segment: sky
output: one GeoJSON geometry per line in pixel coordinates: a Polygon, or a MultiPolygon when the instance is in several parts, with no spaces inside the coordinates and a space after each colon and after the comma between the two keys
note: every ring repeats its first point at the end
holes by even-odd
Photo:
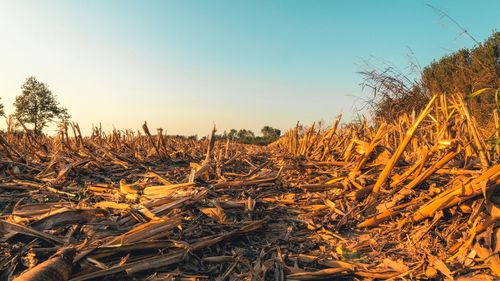
{"type": "MultiPolygon", "coordinates": [[[[103,129],[138,129],[146,119],[151,129],[161,127],[170,134],[207,135],[215,122],[219,131],[246,128],[258,133],[266,124],[285,131],[298,121],[307,124],[320,120],[330,124],[339,113],[348,121],[356,116],[354,109],[363,95],[359,71],[363,69],[364,61],[388,61],[402,69],[408,65],[410,52],[423,67],[433,60],[458,49],[475,45],[471,39],[460,34],[461,30],[426,5],[431,4],[445,11],[469,31],[477,40],[482,41],[500,27],[500,1],[478,0],[474,1],[442,0],[411,1],[269,0],[174,0],[156,1],[46,0],[42,1],[0,0],[0,97],[7,114],[13,111],[12,104],[26,78],[32,76],[45,83],[86,133],[90,132],[92,124],[102,124],[103,129]]],[[[6,123],[0,119],[0,128],[6,123]]]]}

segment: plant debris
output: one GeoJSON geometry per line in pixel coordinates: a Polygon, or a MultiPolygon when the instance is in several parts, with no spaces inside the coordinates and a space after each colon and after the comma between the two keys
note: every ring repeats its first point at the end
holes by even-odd
{"type": "Polygon", "coordinates": [[[360,280],[365,279],[426,279],[493,280],[500,276],[500,229],[497,222],[500,217],[500,168],[497,144],[487,141],[475,120],[468,113],[466,103],[456,95],[448,100],[436,95],[419,115],[407,113],[392,123],[369,124],[365,121],[341,125],[339,116],[330,128],[297,126],[268,147],[241,144],[215,138],[215,128],[207,139],[196,140],[150,133],[146,123],[142,126],[144,133],[131,131],[113,131],[107,134],[95,127],[90,137],[83,137],[77,124],[63,124],[58,135],[53,137],[24,133],[7,132],[0,135],[0,280],[305,280],[328,279],[360,280]]]}

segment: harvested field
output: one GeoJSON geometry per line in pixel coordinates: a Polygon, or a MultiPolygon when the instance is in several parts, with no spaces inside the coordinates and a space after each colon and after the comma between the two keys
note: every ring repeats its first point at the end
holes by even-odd
{"type": "Polygon", "coordinates": [[[499,148],[472,118],[464,101],[458,97],[448,99],[436,95],[422,112],[401,116],[392,123],[369,124],[365,122],[342,125],[339,117],[329,129],[298,126],[267,147],[240,144],[228,141],[216,141],[214,137],[199,141],[151,134],[145,123],[141,131],[113,131],[107,135],[96,128],[91,137],[82,137],[78,126],[62,127],[59,135],[52,137],[6,133],[1,137],[0,166],[0,280],[214,280],[413,279],[494,280],[500,276],[500,229],[498,225],[500,197],[500,179],[499,148]]]}

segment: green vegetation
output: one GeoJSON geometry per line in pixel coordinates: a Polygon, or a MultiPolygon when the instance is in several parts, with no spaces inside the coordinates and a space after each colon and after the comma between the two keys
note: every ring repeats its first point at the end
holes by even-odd
{"type": "MultiPolygon", "coordinates": [[[[496,89],[500,88],[500,32],[495,32],[483,43],[470,50],[466,49],[462,49],[439,60],[432,63],[423,69],[422,76],[422,84],[430,93],[439,93],[450,94],[459,93],[465,96],[484,88],[492,88],[496,89]]],[[[496,105],[494,95],[479,95],[469,101],[469,107],[480,124],[486,124],[492,121],[491,112],[495,109],[496,105]]]]}
{"type": "Polygon", "coordinates": [[[262,136],[255,136],[254,132],[250,130],[244,129],[237,130],[232,128],[229,133],[225,132],[221,135],[215,136],[220,139],[228,139],[242,143],[246,144],[265,145],[269,144],[275,141],[280,137],[281,133],[280,129],[273,128],[269,126],[264,126],[261,130],[262,136]]]}
{"type": "MultiPolygon", "coordinates": [[[[461,49],[451,54],[434,61],[420,70],[417,64],[413,65],[419,70],[417,78],[413,78],[392,67],[388,67],[382,70],[378,69],[371,69],[361,72],[364,78],[363,86],[373,90],[374,96],[369,103],[376,118],[391,120],[405,112],[418,111],[423,109],[432,95],[440,93],[445,95],[458,94],[465,98],[472,93],[485,88],[499,89],[500,85],[500,32],[494,32],[487,40],[471,49],[461,49]]],[[[492,109],[496,109],[495,95],[478,95],[473,99],[468,100],[472,114],[477,120],[479,124],[487,124],[490,128],[493,123],[491,115],[492,109]]]]}
{"type": "Polygon", "coordinates": [[[60,106],[56,98],[49,89],[47,85],[39,81],[34,77],[28,77],[22,87],[22,93],[16,97],[14,104],[15,108],[15,115],[19,121],[25,123],[33,125],[33,129],[36,134],[41,134],[44,127],[58,118],[62,121],[67,121],[70,117],[66,108],[60,106]]]}

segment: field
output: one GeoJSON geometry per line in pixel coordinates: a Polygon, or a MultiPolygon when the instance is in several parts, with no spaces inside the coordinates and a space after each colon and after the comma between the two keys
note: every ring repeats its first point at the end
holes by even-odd
{"type": "MultiPolygon", "coordinates": [[[[0,280],[185,280],[310,280],[314,279],[351,280],[374,279],[424,279],[493,280],[500,276],[500,229],[496,227],[500,213],[496,204],[500,203],[500,173],[498,140],[498,131],[488,135],[469,113],[467,102],[456,96],[446,98],[442,95],[433,97],[421,112],[403,114],[389,123],[370,124],[364,121],[344,124],[339,117],[328,129],[298,125],[269,146],[246,145],[214,137],[215,129],[208,138],[200,140],[152,134],[145,123],[141,131],[115,131],[107,133],[95,128],[91,136],[83,138],[77,124],[66,125],[56,137],[39,136],[30,132],[2,134],[0,157],[0,280]]],[[[498,114],[493,112],[493,116],[498,129],[498,114]]]]}

